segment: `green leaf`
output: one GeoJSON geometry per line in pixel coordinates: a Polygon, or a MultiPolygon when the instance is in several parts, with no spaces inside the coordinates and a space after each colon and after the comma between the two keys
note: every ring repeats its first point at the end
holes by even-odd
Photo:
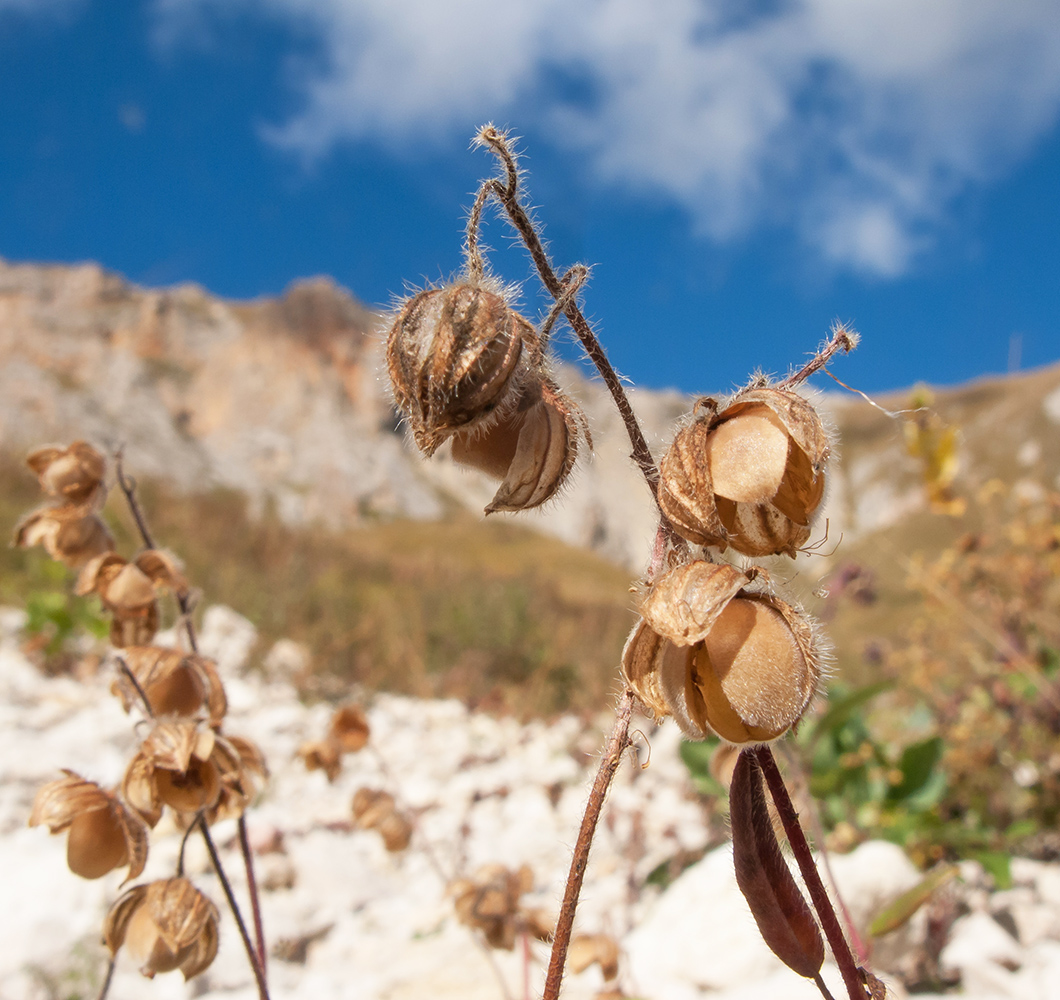
{"type": "Polygon", "coordinates": [[[939,887],[956,877],[960,873],[956,865],[945,865],[931,872],[914,887],[902,894],[882,909],[871,922],[868,929],[871,936],[878,937],[892,932],[905,924],[939,887]]]}
{"type": "Polygon", "coordinates": [[[982,850],[972,853],[972,858],[980,863],[985,870],[993,877],[997,889],[1004,890],[1012,887],[1011,864],[1011,857],[1007,852],[982,850]]]}
{"type": "Polygon", "coordinates": [[[935,773],[935,767],[943,754],[943,740],[937,736],[908,746],[903,752],[899,765],[902,775],[902,781],[891,787],[887,795],[888,801],[897,802],[904,801],[912,807],[912,800],[917,799],[916,808],[926,808],[938,800],[945,786],[944,776],[935,773]]]}
{"type": "Polygon", "coordinates": [[[835,732],[845,726],[858,711],[871,700],[895,686],[895,680],[884,680],[857,689],[835,701],[824,715],[816,722],[808,739],[811,746],[826,734],[835,732]]]}

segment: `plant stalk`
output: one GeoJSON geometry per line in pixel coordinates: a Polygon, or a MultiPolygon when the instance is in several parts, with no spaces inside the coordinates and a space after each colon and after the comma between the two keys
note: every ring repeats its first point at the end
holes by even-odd
{"type": "Polygon", "coordinates": [[[626,689],[620,699],[616,712],[616,718],[595,778],[581,823],[566,884],[564,896],[554,936],[542,1000],[558,1000],[575,915],[593,838],[607,792],[624,752],[631,744],[628,734],[634,699],[633,691],[626,689]]]}
{"type": "Polygon", "coordinates": [[[267,957],[259,894],[254,868],[252,852],[249,843],[245,818],[245,814],[241,813],[238,819],[238,828],[240,847],[244,862],[255,932],[255,939],[259,960],[261,964],[263,975],[267,974],[267,957]]]}
{"type": "Polygon", "coordinates": [[[755,748],[752,752],[764,776],[784,827],[789,842],[824,932],[841,973],[850,1000],[868,1000],[859,970],[815,864],[810,848],[798,819],[798,815],[784,782],[771,749],[767,744],[755,748]]]}

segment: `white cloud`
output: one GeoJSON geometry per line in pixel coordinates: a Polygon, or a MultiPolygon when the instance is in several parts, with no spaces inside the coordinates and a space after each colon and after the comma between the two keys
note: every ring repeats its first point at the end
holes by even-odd
{"type": "MultiPolygon", "coordinates": [[[[242,8],[290,21],[316,41],[318,56],[291,64],[289,82],[302,101],[301,111],[267,131],[269,141],[312,159],[341,141],[367,139],[397,144],[462,137],[485,120],[510,121],[575,153],[605,183],[667,196],[688,209],[701,231],[721,241],[766,221],[790,225],[815,252],[841,266],[883,275],[900,274],[926,245],[956,193],[1001,175],[1056,123],[1060,108],[1060,12],[1054,0],[598,0],[259,0],[242,8]],[[583,82],[588,97],[571,100],[555,82],[558,76],[583,82]]],[[[233,0],[156,0],[158,32],[172,43],[208,29],[209,15],[232,9],[233,0]]]]}

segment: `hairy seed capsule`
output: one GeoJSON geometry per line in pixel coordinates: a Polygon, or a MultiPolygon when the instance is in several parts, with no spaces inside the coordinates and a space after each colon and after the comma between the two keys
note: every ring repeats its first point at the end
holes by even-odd
{"type": "Polygon", "coordinates": [[[453,461],[477,469],[502,481],[493,499],[485,509],[486,514],[502,511],[521,511],[540,506],[556,495],[567,479],[577,458],[579,433],[584,434],[591,448],[587,424],[581,409],[548,378],[530,382],[522,389],[516,408],[496,423],[479,432],[471,431],[454,436],[452,451],[453,461]]]}
{"type": "Polygon", "coordinates": [[[397,404],[408,420],[418,447],[429,457],[452,433],[484,424],[516,403],[511,388],[517,381],[525,344],[536,350],[537,334],[532,324],[509,307],[502,296],[471,281],[428,289],[412,297],[399,311],[390,329],[387,344],[388,369],[397,404]]]}
{"type": "Polygon", "coordinates": [[[809,538],[811,521],[823,498],[825,483],[824,467],[829,453],[829,441],[820,420],[811,404],[795,393],[769,388],[756,388],[739,393],[720,414],[711,400],[691,425],[678,432],[660,467],[659,504],[680,535],[698,544],[728,546],[753,557],[785,553],[791,555],[809,538]]]}

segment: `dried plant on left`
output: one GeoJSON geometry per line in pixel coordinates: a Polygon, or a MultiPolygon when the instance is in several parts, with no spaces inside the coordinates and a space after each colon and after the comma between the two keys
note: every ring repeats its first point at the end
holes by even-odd
{"type": "Polygon", "coordinates": [[[146,977],[179,969],[187,980],[208,969],[218,951],[218,909],[184,874],[184,846],[194,830],[201,834],[243,941],[260,1000],[268,1000],[264,937],[244,813],[268,776],[263,754],[251,740],[223,732],[228,700],[215,662],[200,654],[191,615],[191,590],[175,556],[156,547],[136,497],[136,483],[124,474],[120,451],[115,460],[115,477],[140,532],[144,548],[128,559],[114,551],[114,539],[99,515],[107,495],[105,456],[84,440],[65,447],[49,446],[32,452],[26,461],[51,499],[21,520],[13,541],[22,547],[41,545],[53,557],[78,570],[77,594],[96,594],[110,621],[111,656],[116,674],[112,689],[127,713],[140,715],[142,739],[118,789],[106,789],[72,771],[38,789],[29,820],[30,825],[46,825],[52,833],[67,832],[67,864],[77,876],[93,879],[127,866],[127,881],[140,877],[147,863],[150,834],[168,808],[184,833],[173,876],[132,886],[112,904],[101,933],[111,957],[99,998],[105,997],[120,952],[129,952],[146,977]],[[254,923],[253,942],[213,841],[210,826],[225,817],[237,819],[254,923]],[[162,617],[159,595],[168,592],[175,599],[182,649],[152,645],[162,617]]]}

